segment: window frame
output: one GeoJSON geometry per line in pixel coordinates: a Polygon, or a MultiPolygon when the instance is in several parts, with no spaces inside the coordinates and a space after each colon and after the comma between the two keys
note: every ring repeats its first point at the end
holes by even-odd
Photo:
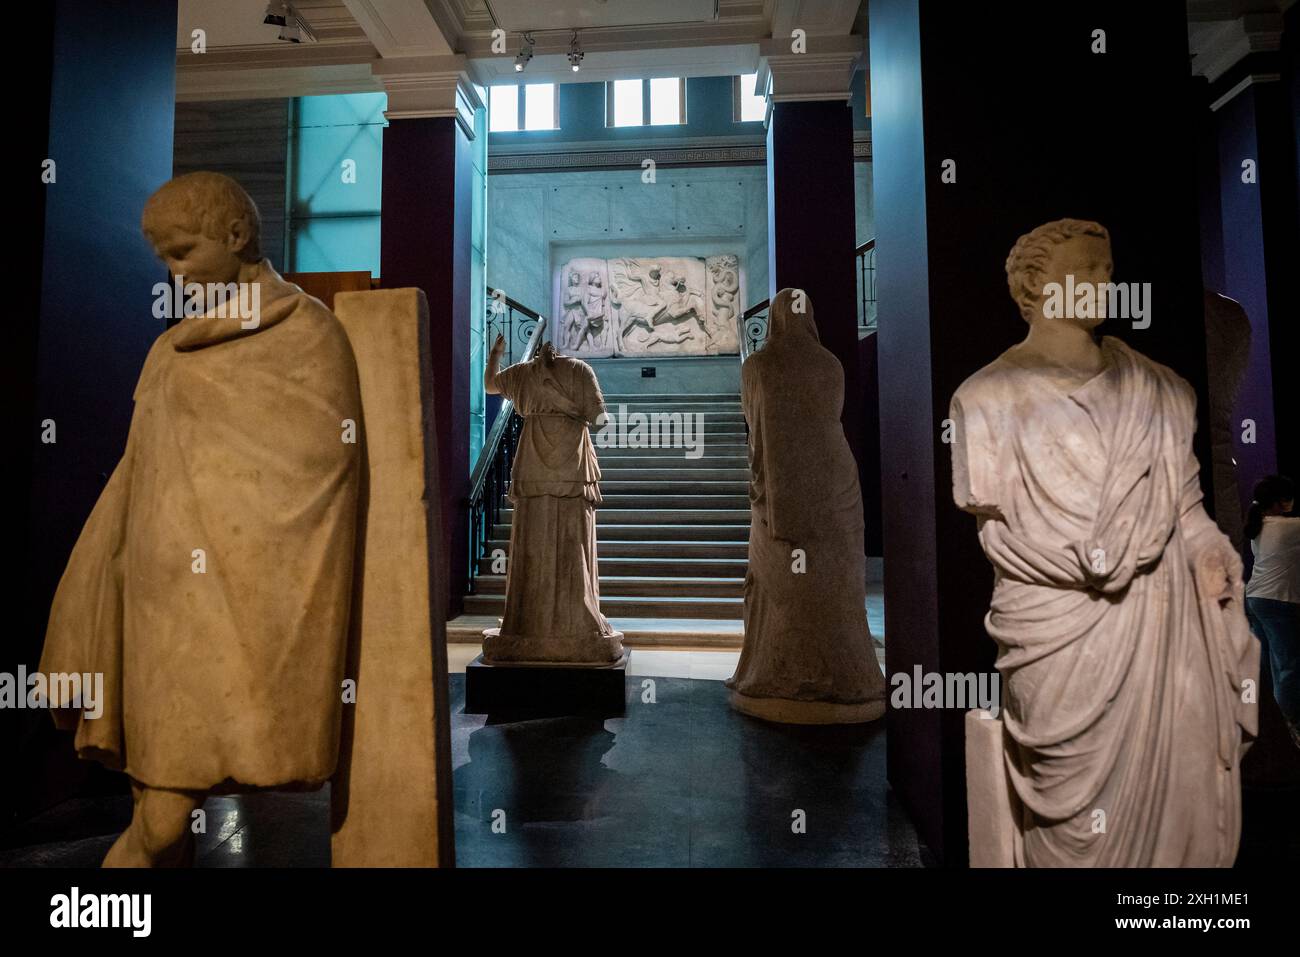
{"type": "MultiPolygon", "coordinates": [[[[756,120],[747,120],[743,118],[743,94],[741,88],[742,75],[737,74],[732,76],[733,122],[739,123],[766,122],[767,118],[767,108],[765,105],[764,116],[756,120]]],[[[757,76],[756,74],[755,89],[755,95],[759,96],[757,89],[757,76]]]]}
{"type": "Polygon", "coordinates": [[[671,77],[640,78],[642,102],[641,113],[641,124],[616,125],[614,121],[614,84],[614,80],[605,81],[605,126],[609,129],[625,129],[673,126],[683,126],[688,124],[686,76],[671,77]],[[674,123],[654,124],[650,122],[651,112],[651,79],[676,79],[678,83],[678,120],[674,123]]]}
{"type": "Polygon", "coordinates": [[[489,108],[491,97],[491,89],[498,87],[514,86],[520,91],[516,99],[516,128],[507,130],[491,130],[491,119],[489,114],[489,134],[506,135],[520,133],[554,132],[560,130],[560,92],[562,85],[553,81],[541,83],[493,84],[488,90],[489,108]],[[552,105],[552,126],[548,128],[528,129],[526,125],[527,97],[527,87],[546,85],[555,87],[552,105]]]}

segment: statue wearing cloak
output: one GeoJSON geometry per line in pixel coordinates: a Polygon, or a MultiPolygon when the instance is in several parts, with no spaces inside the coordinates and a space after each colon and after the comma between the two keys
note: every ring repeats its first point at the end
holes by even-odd
{"type": "Polygon", "coordinates": [[[357,445],[343,442],[344,421],[361,417],[356,367],[344,330],[325,305],[283,280],[263,259],[254,280],[260,284],[260,320],[250,329],[236,316],[207,315],[185,319],[160,336],[147,356],[137,388],[126,450],[80,535],[53,600],[41,665],[42,672],[103,672],[106,710],[95,720],[56,701],[55,722],[74,731],[77,750],[151,788],[184,791],[320,785],[336,770],[341,718],[341,685],[347,648],[359,468],[357,445]]]}
{"type": "Polygon", "coordinates": [[[1196,427],[1193,391],[1177,374],[1106,336],[1101,371],[1081,385],[1065,383],[1050,367],[1010,350],[963,383],[952,398],[954,498],[958,506],[978,516],[980,545],[996,570],[986,628],[999,647],[997,667],[1003,678],[1004,763],[1020,812],[1014,851],[1017,866],[1230,866],[1235,858],[1241,825],[1240,758],[1256,726],[1253,686],[1258,670],[1258,646],[1246,628],[1240,571],[1214,566],[1222,535],[1205,513],[1191,441],[1196,427]]]}

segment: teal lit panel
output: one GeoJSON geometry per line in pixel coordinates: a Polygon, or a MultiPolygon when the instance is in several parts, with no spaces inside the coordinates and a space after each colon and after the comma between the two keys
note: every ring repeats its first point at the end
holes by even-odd
{"type": "Polygon", "coordinates": [[[387,94],[382,92],[299,97],[297,101],[297,127],[376,125],[381,126],[387,123],[383,114],[386,107],[387,94]]]}
{"type": "Polygon", "coordinates": [[[380,216],[301,219],[292,221],[290,237],[292,272],[369,271],[372,277],[380,276],[380,216]]]}
{"type": "Polygon", "coordinates": [[[335,213],[377,213],[381,207],[382,181],[381,173],[382,127],[374,125],[308,127],[297,130],[293,157],[292,216],[296,218],[335,213]],[[348,160],[352,165],[345,170],[348,160]]]}

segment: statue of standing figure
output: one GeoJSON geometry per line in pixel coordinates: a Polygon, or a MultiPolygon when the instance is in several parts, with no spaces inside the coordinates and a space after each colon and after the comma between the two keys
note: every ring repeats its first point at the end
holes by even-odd
{"type": "Polygon", "coordinates": [[[748,358],[741,367],[742,404],[749,431],[751,525],[747,573],[744,585],[744,644],[735,674],[727,682],[733,708],[772,721],[806,724],[855,723],[875,720],[885,713],[885,681],[876,657],[866,615],[866,573],[863,506],[856,461],[846,439],[840,419],[844,397],[844,375],[839,360],[820,344],[810,303],[803,292],[784,288],[772,301],[769,339],[764,349],[748,358]]]}
{"type": "MultiPolygon", "coordinates": [[[[1010,786],[1011,850],[1016,866],[1230,866],[1236,856],[1241,822],[1240,760],[1255,729],[1259,650],[1245,623],[1240,559],[1204,509],[1192,439],[1196,428],[1194,392],[1178,375],[1112,337],[1093,338],[1105,313],[1112,266],[1109,233],[1098,223],[1066,219],[1042,225],[1019,239],[1005,264],[1011,293],[1030,329],[1025,339],[965,381],[953,396],[953,493],[957,505],[977,517],[980,542],[996,573],[986,628],[998,646],[997,667],[1003,679],[1001,755],[1010,786]],[[1074,290],[1093,289],[1094,308],[1049,318],[1043,301],[1072,280],[1074,290]]],[[[973,804],[972,825],[1002,826],[973,804]]]]}
{"type": "Polygon", "coordinates": [[[534,358],[497,371],[506,341],[499,335],[491,350],[484,376],[485,391],[511,399],[524,424],[513,464],[509,497],[513,507],[507,570],[505,613],[500,628],[486,631],[482,658],[489,663],[561,663],[603,665],[617,662],[623,657],[622,634],[614,630],[600,611],[595,516],[601,498],[599,487],[600,471],[589,429],[606,410],[595,372],[583,361],[558,354],[551,342],[544,342],[534,358]]]}
{"type": "Polygon", "coordinates": [[[103,714],[89,717],[63,700],[51,700],[57,725],[74,731],[78,754],[128,774],[134,799],[133,819],[103,860],[105,866],[168,866],[193,862],[192,816],[211,793],[282,787],[318,787],[334,774],[338,759],[360,475],[358,445],[344,440],[345,424],[361,417],[357,368],[345,330],[328,308],[279,276],[259,251],[259,216],[253,201],[235,181],[219,173],[195,172],[170,180],[148,199],[141,228],[173,276],[187,284],[242,286],[261,310],[249,322],[219,303],[202,314],[183,319],[159,336],[143,364],[124,453],[81,532],[53,601],[41,663],[43,673],[103,673],[106,694],[103,714]]]}

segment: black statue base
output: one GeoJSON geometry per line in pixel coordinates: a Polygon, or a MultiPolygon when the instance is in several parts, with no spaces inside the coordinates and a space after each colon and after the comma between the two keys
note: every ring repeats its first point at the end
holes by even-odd
{"type": "Polygon", "coordinates": [[[465,714],[507,714],[513,717],[618,716],[624,714],[626,670],[630,655],[625,651],[618,662],[602,666],[555,664],[489,664],[479,655],[467,666],[465,680],[465,714]]]}

